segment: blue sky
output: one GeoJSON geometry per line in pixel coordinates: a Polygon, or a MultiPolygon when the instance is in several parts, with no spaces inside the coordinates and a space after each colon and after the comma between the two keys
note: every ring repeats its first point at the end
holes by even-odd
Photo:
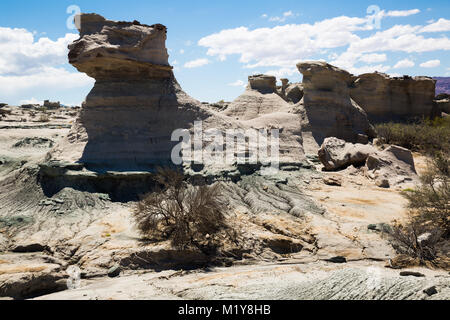
{"type": "Polygon", "coordinates": [[[266,73],[288,78],[292,81],[301,81],[295,63],[302,60],[324,60],[356,74],[378,70],[393,75],[450,76],[450,0],[406,1],[281,1],[202,1],[198,0],[184,1],[133,0],[123,1],[80,1],[75,0],[21,1],[1,0],[0,5],[0,102],[15,104],[45,100],[58,100],[66,104],[79,104],[93,86],[93,80],[78,72],[67,63],[67,44],[77,38],[77,31],[69,29],[66,22],[71,15],[67,10],[69,6],[76,5],[84,12],[96,12],[112,20],[137,20],[147,24],[162,23],[168,27],[169,62],[175,67],[175,75],[185,91],[201,101],[234,100],[243,90],[249,74],[266,73]],[[368,12],[368,7],[374,5],[373,10],[368,12]]]}

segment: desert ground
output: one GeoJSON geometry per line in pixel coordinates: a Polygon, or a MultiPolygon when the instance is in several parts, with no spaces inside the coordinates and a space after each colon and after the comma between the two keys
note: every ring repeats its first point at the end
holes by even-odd
{"type": "MultiPolygon", "coordinates": [[[[402,263],[390,237],[394,223],[407,223],[409,216],[404,191],[414,189],[420,182],[419,176],[426,171],[429,157],[424,154],[381,142],[372,123],[402,119],[408,116],[444,117],[448,99],[435,102],[435,81],[427,77],[392,77],[379,73],[356,76],[322,61],[307,61],[296,64],[304,82],[291,84],[286,78],[279,87],[275,76],[252,75],[244,92],[235,101],[212,104],[199,102],[183,91],[173,75],[165,45],[167,30],[165,26],[111,21],[95,14],[82,14],[80,37],[69,46],[69,62],[79,70],[98,80],[80,108],[2,105],[0,123],[0,298],[5,299],[77,299],[86,300],[127,299],[268,299],[301,300],[315,299],[380,300],[420,299],[445,300],[450,299],[450,276],[445,264],[438,266],[402,263]],[[147,196],[163,194],[157,187],[157,166],[168,163],[175,144],[169,137],[177,127],[194,133],[199,120],[206,130],[279,130],[279,158],[277,170],[260,163],[197,163],[189,156],[180,166],[185,180],[174,190],[186,185],[187,192],[220,185],[220,197],[226,200],[220,210],[228,227],[199,236],[181,247],[162,231],[162,236],[144,235],[135,217],[138,204],[147,196]]],[[[255,145],[249,142],[247,148],[235,152],[247,156],[255,145]]],[[[204,149],[214,144],[212,139],[201,141],[204,149]]],[[[165,198],[156,204],[163,205],[171,202],[165,198]]],[[[165,220],[159,218],[155,232],[165,220]]]]}

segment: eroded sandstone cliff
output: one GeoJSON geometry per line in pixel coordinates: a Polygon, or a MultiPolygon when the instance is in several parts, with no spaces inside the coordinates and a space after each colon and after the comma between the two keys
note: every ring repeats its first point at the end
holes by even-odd
{"type": "Polygon", "coordinates": [[[300,103],[304,111],[302,131],[311,133],[318,145],[321,145],[323,141],[326,137],[336,137],[349,142],[363,142],[367,143],[368,138],[375,138],[375,132],[368,120],[365,111],[356,103],[350,98],[350,89],[353,79],[351,74],[346,71],[326,63],[318,61],[310,61],[297,64],[298,69],[303,75],[304,96],[300,103]]]}
{"type": "Polygon", "coordinates": [[[433,102],[435,94],[435,87],[436,81],[427,77],[391,77],[382,73],[375,72],[359,75],[355,80],[351,88],[350,93],[351,97],[366,111],[371,122],[406,121],[412,118],[431,117],[438,115],[436,104],[433,102]]]}

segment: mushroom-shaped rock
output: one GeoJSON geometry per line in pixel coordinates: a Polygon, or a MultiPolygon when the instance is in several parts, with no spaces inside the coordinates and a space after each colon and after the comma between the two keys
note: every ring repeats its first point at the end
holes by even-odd
{"type": "MultiPolygon", "coordinates": [[[[165,45],[167,28],[160,24],[146,25],[136,22],[118,22],[108,20],[96,14],[81,14],[80,38],[69,45],[69,62],[81,71],[96,79],[95,85],[86,98],[79,116],[68,135],[48,156],[48,160],[72,163],[76,162],[93,167],[117,169],[121,171],[140,170],[157,165],[164,165],[171,162],[171,151],[178,141],[171,141],[172,132],[177,129],[191,129],[195,120],[203,120],[211,117],[211,113],[197,101],[188,96],[178,84],[168,63],[168,55],[165,45]]],[[[209,120],[217,129],[224,125],[233,125],[216,117],[209,120]]]]}

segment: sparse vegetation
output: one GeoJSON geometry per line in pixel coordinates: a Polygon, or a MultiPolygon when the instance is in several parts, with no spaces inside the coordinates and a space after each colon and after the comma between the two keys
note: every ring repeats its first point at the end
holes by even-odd
{"type": "Polygon", "coordinates": [[[38,122],[49,122],[50,120],[49,116],[48,115],[44,113],[45,114],[41,114],[39,117],[38,122]]]}
{"type": "Polygon", "coordinates": [[[438,151],[450,152],[450,117],[443,118],[436,118],[433,120],[425,119],[412,123],[407,124],[397,123],[390,123],[378,124],[376,128],[380,142],[384,144],[394,144],[416,151],[431,153],[438,151]]]}
{"type": "Polygon", "coordinates": [[[415,190],[406,190],[402,193],[407,198],[410,211],[410,215],[408,221],[404,224],[396,223],[391,234],[394,246],[399,253],[410,257],[419,264],[439,266],[447,269],[450,268],[449,254],[450,238],[450,154],[445,152],[437,152],[432,158],[427,170],[421,177],[421,184],[415,190]]]}
{"type": "Polygon", "coordinates": [[[160,241],[170,239],[174,246],[181,249],[195,247],[205,252],[214,252],[219,246],[224,237],[232,237],[236,235],[225,222],[224,209],[226,205],[221,196],[220,188],[218,184],[210,186],[206,185],[196,186],[189,185],[184,179],[184,175],[177,171],[166,169],[159,169],[155,179],[162,187],[158,190],[148,194],[135,206],[134,215],[139,230],[146,238],[160,241]]]}

